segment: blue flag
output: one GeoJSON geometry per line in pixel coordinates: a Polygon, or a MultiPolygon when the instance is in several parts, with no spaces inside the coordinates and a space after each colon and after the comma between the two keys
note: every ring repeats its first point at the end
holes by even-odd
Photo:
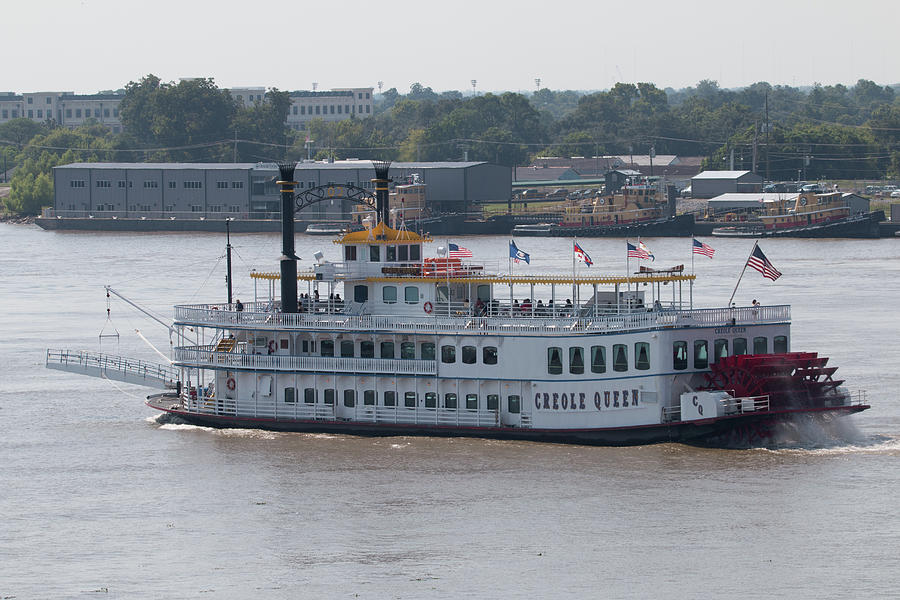
{"type": "Polygon", "coordinates": [[[515,242],[511,240],[509,246],[509,256],[514,259],[517,264],[520,260],[524,260],[528,264],[530,264],[530,254],[527,253],[517,248],[515,242]]]}

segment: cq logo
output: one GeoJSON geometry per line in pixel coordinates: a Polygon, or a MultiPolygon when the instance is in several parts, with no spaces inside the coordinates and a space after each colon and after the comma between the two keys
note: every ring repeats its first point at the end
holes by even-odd
{"type": "Polygon", "coordinates": [[[700,403],[699,405],[698,397],[695,395],[692,400],[693,405],[698,408],[697,409],[698,412],[702,417],[703,413],[703,407],[700,403]]]}

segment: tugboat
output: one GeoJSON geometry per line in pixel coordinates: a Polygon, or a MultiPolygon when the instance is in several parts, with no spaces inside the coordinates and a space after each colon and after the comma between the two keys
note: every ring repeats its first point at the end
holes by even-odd
{"type": "MultiPolygon", "coordinates": [[[[678,268],[612,275],[521,274],[490,272],[478,262],[449,256],[439,248],[437,258],[425,257],[427,236],[388,226],[387,165],[376,165],[376,224],[363,230],[343,233],[335,241],[342,249],[342,262],[319,261],[297,273],[291,210],[283,210],[283,243],[280,272],[252,274],[258,281],[279,282],[280,292],[245,303],[175,305],[174,373],[158,376],[175,388],[147,398],[148,406],[197,425],[371,435],[435,435],[619,445],[674,441],[707,445],[764,444],[774,428],[801,415],[824,420],[869,409],[862,396],[847,392],[824,356],[791,348],[790,306],[693,307],[693,276],[678,268]]],[[[293,165],[284,165],[280,183],[285,207],[293,204],[293,165]]],[[[47,365],[61,369],[61,354],[48,352],[47,365]]]]}
{"type": "Polygon", "coordinates": [[[608,187],[606,191],[591,198],[566,203],[561,219],[557,222],[540,224],[540,226],[526,225],[517,226],[512,230],[516,236],[592,237],[686,236],[691,234],[694,222],[693,214],[676,215],[676,200],[674,189],[670,189],[666,199],[660,200],[661,195],[657,185],[642,177],[632,176],[625,180],[624,185],[616,186],[613,179],[607,174],[608,187]]]}
{"type": "Polygon", "coordinates": [[[841,192],[818,193],[814,192],[803,192],[796,196],[773,202],[759,218],[759,222],[716,228],[712,230],[712,235],[722,237],[790,237],[813,238],[839,237],[844,238],[880,238],[879,223],[886,219],[883,210],[853,215],[841,192]]]}

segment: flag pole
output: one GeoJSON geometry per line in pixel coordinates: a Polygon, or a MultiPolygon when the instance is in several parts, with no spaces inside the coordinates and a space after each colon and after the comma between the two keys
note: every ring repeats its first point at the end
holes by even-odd
{"type": "Polygon", "coordinates": [[[572,266],[573,280],[573,292],[572,294],[573,302],[577,303],[576,285],[575,281],[576,273],[576,265],[575,248],[577,245],[577,236],[573,238],[572,266]]]}
{"type": "Polygon", "coordinates": [[[728,307],[731,307],[733,299],[735,295],[743,275],[749,263],[749,258],[752,257],[753,253],[758,245],[758,241],[755,241],[754,246],[751,250],[751,252],[746,261],[735,287],[731,297],[728,302],[728,307]]]}

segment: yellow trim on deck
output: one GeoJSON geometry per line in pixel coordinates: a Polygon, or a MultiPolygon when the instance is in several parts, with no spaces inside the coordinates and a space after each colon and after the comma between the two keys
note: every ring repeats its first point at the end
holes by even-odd
{"type": "Polygon", "coordinates": [[[431,238],[427,236],[422,236],[416,233],[406,230],[397,230],[387,226],[382,221],[372,228],[348,233],[339,238],[334,240],[334,244],[367,244],[372,245],[387,244],[432,242],[431,238]]]}
{"type": "MultiPolygon", "coordinates": [[[[516,275],[511,277],[502,275],[480,276],[450,276],[450,281],[455,283],[496,284],[548,284],[610,285],[634,283],[649,283],[687,281],[696,280],[696,275],[637,274],[630,277],[620,276],[580,277],[575,278],[555,275],[516,275]]],[[[431,283],[447,283],[447,277],[431,276],[427,277],[411,276],[399,277],[367,277],[365,281],[371,283],[410,283],[414,282],[431,283]]],[[[254,272],[249,275],[254,279],[273,280],[280,280],[280,273],[274,272],[254,272]]],[[[297,276],[298,281],[316,281],[315,272],[302,273],[297,276]]]]}
{"type": "MultiPolygon", "coordinates": [[[[576,283],[580,285],[617,285],[615,284],[687,281],[696,279],[696,275],[672,275],[645,274],[628,277],[622,276],[588,277],[569,277],[550,275],[536,275],[532,276],[516,275],[511,277],[502,275],[482,276],[451,276],[449,280],[454,283],[535,284],[571,284],[576,283]]],[[[399,283],[416,281],[421,282],[446,283],[448,279],[446,277],[430,277],[372,277],[366,278],[367,282],[379,283],[384,282],[399,283]]]]}

